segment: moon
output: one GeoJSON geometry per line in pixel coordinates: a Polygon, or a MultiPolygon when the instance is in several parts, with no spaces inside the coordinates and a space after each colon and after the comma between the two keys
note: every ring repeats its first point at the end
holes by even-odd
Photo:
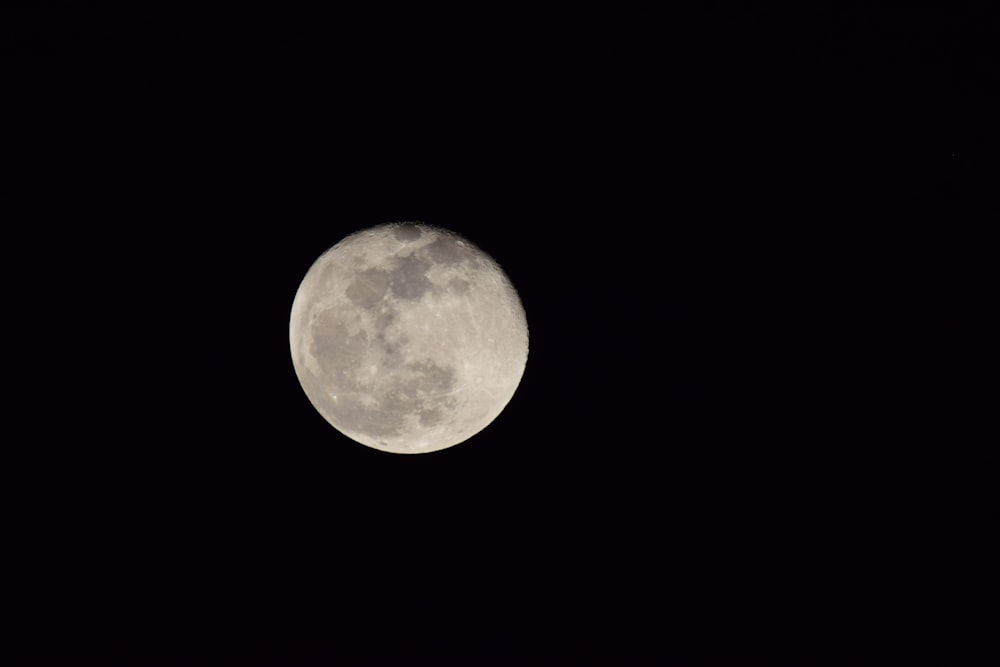
{"type": "Polygon", "coordinates": [[[528,355],[528,330],[525,314],[516,290],[497,262],[467,239],[451,231],[418,222],[387,223],[351,234],[322,254],[307,271],[293,300],[289,328],[290,349],[295,373],[311,404],[335,429],[358,443],[387,452],[411,454],[437,451],[462,443],[489,425],[509,403],[522,378],[528,355]]]}

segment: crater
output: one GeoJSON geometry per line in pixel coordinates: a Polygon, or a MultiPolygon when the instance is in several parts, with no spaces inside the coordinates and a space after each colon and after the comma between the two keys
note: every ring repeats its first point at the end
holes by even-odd
{"type": "Polygon", "coordinates": [[[419,239],[422,235],[422,231],[417,225],[410,223],[401,223],[393,229],[393,235],[397,240],[405,242],[411,242],[419,239]]]}

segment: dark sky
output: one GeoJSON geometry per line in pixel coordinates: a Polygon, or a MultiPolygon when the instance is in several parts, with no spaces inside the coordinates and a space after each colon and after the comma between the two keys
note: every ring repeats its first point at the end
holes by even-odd
{"type": "Polygon", "coordinates": [[[693,658],[829,657],[914,651],[972,665],[997,618],[996,589],[984,578],[998,555],[988,539],[997,529],[996,349],[998,97],[996,22],[981,3],[944,11],[867,8],[781,14],[729,9],[612,21],[462,21],[452,31],[425,16],[362,24],[355,17],[258,13],[188,17],[34,9],[11,12],[4,35],[11,175],[3,185],[14,207],[4,223],[9,379],[5,482],[19,636],[35,657],[215,655],[270,656],[445,651],[487,657],[524,655],[693,658]],[[530,325],[530,354],[522,384],[504,413],[473,440],[434,455],[394,457],[351,442],[322,421],[298,385],[288,352],[287,317],[297,285],[316,256],[353,230],[397,220],[419,220],[458,231],[493,255],[519,290],[530,325]]]}

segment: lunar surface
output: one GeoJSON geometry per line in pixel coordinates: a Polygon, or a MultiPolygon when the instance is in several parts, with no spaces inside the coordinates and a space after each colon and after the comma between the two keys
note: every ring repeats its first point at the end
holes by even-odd
{"type": "Polygon", "coordinates": [[[496,262],[469,241],[449,231],[421,223],[391,223],[349,235],[318,258],[306,274],[293,301],[289,329],[293,365],[304,392],[318,412],[341,433],[362,444],[388,452],[419,453],[441,450],[465,441],[491,423],[510,401],[522,377],[528,354],[528,333],[524,311],[514,287],[496,262]]]}

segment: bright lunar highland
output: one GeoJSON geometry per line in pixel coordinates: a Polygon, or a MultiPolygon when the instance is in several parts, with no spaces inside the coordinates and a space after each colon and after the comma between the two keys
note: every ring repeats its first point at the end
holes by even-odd
{"type": "Polygon", "coordinates": [[[421,453],[444,449],[467,440],[491,423],[510,401],[522,377],[528,355],[528,333],[525,315],[516,291],[498,264],[471,242],[450,231],[420,223],[391,223],[360,231],[345,238],[319,257],[302,280],[293,302],[289,330],[293,365],[304,392],[318,412],[341,433],[364,445],[394,453],[421,453]]]}

